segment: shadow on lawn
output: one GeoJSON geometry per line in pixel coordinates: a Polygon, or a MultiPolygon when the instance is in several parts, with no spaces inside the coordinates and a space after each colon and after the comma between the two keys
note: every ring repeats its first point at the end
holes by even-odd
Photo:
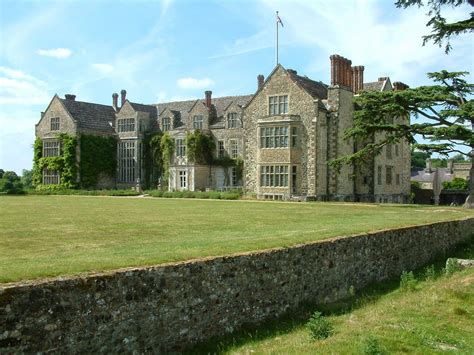
{"type": "MultiPolygon", "coordinates": [[[[243,325],[240,330],[224,336],[216,337],[194,346],[186,350],[184,354],[217,354],[225,352],[234,347],[244,345],[250,342],[262,340],[279,336],[290,332],[306,324],[312,314],[316,311],[322,312],[325,316],[334,315],[341,315],[352,311],[375,302],[383,296],[399,288],[400,284],[400,278],[398,277],[381,283],[373,284],[358,292],[354,296],[334,303],[322,305],[307,303],[283,316],[276,319],[267,321],[257,326],[251,324],[243,325]]],[[[444,268],[448,257],[465,258],[474,258],[474,234],[470,242],[461,246],[447,255],[437,258],[432,264],[434,267],[436,278],[444,274],[444,268]]],[[[425,272],[426,266],[414,271],[417,280],[422,280],[426,278],[425,272]]]]}

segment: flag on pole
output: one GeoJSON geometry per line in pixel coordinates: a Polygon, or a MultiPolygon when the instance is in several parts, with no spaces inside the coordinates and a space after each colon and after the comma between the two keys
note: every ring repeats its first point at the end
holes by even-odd
{"type": "Polygon", "coordinates": [[[278,14],[278,10],[276,15],[277,19],[277,24],[280,23],[282,27],[284,27],[283,23],[281,19],[278,14]]]}

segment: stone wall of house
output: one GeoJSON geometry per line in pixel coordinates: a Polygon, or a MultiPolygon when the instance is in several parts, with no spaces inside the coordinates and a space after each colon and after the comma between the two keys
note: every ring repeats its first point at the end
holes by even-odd
{"type": "Polygon", "coordinates": [[[307,302],[320,303],[335,301],[347,296],[351,286],[358,290],[372,283],[400,275],[403,270],[413,270],[430,262],[435,256],[446,252],[462,242],[471,241],[474,235],[474,218],[391,230],[333,239],[285,248],[136,269],[130,269],[83,277],[60,278],[43,281],[7,284],[0,287],[0,353],[60,352],[65,353],[114,353],[123,352],[152,353],[177,350],[194,343],[233,331],[245,324],[254,324],[279,316],[296,308],[307,302]]]}
{"type": "MultiPolygon", "coordinates": [[[[316,179],[315,175],[316,161],[315,140],[316,136],[315,121],[318,114],[317,110],[318,104],[310,95],[291,80],[287,72],[281,67],[277,67],[275,72],[271,76],[260,91],[245,108],[244,121],[244,128],[245,150],[244,185],[247,192],[254,193],[261,195],[265,193],[290,194],[291,184],[284,188],[262,188],[259,183],[260,175],[258,168],[260,164],[276,164],[289,165],[293,164],[297,166],[298,194],[315,196],[316,190],[316,179]],[[298,128],[298,146],[285,148],[271,149],[261,149],[259,139],[259,127],[266,126],[279,125],[294,126],[298,128]],[[268,97],[273,95],[288,95],[288,114],[269,116],[268,97]]],[[[289,138],[291,141],[291,130],[289,130],[289,138]]]]}
{"type": "Polygon", "coordinates": [[[65,109],[58,97],[54,97],[51,103],[36,126],[35,129],[36,136],[43,139],[54,138],[60,133],[66,133],[75,136],[77,133],[77,128],[76,124],[65,109]],[[60,120],[60,127],[59,131],[51,131],[51,118],[56,118],[57,116],[60,120]]]}

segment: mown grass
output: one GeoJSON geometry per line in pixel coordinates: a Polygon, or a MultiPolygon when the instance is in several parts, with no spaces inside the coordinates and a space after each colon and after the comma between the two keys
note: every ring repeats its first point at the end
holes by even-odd
{"type": "Polygon", "coordinates": [[[473,216],[473,211],[446,207],[435,208],[431,207],[390,205],[327,203],[295,203],[182,199],[165,199],[125,197],[54,196],[0,196],[0,283],[45,277],[115,269],[123,267],[151,265],[167,262],[293,245],[327,238],[396,227],[413,225],[473,216]]]}
{"type": "MultiPolygon", "coordinates": [[[[237,333],[199,345],[190,350],[191,353],[258,354],[386,354],[399,353],[428,354],[451,351],[466,354],[474,354],[474,268],[447,275],[442,268],[445,258],[442,262],[415,273],[416,284],[411,288],[400,287],[400,279],[393,280],[370,287],[350,299],[331,305],[321,306],[307,305],[285,317],[270,322],[258,328],[243,330],[237,333]],[[322,311],[333,328],[332,335],[322,340],[313,339],[307,327],[308,318],[316,311],[322,311]]],[[[457,253],[459,257],[474,258],[474,244],[457,253]]]]}

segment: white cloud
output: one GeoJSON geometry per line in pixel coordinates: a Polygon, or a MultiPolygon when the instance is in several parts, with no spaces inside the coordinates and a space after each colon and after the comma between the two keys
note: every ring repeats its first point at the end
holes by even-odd
{"type": "Polygon", "coordinates": [[[62,59],[67,58],[71,56],[72,52],[70,49],[64,48],[57,48],[55,49],[49,49],[47,50],[43,49],[39,49],[37,52],[38,55],[52,57],[59,59],[62,59]]]}
{"type": "Polygon", "coordinates": [[[178,86],[184,89],[200,89],[207,88],[215,84],[215,83],[212,79],[208,78],[198,79],[190,77],[186,77],[188,78],[182,78],[177,81],[178,86]]]}
{"type": "Polygon", "coordinates": [[[13,69],[6,67],[0,67],[0,104],[16,104],[21,105],[44,104],[50,101],[51,96],[47,91],[47,87],[46,83],[22,71],[13,69]]]}
{"type": "Polygon", "coordinates": [[[91,66],[98,71],[103,74],[109,74],[113,72],[114,71],[114,67],[112,64],[102,63],[95,63],[91,65],[91,66]]]}

